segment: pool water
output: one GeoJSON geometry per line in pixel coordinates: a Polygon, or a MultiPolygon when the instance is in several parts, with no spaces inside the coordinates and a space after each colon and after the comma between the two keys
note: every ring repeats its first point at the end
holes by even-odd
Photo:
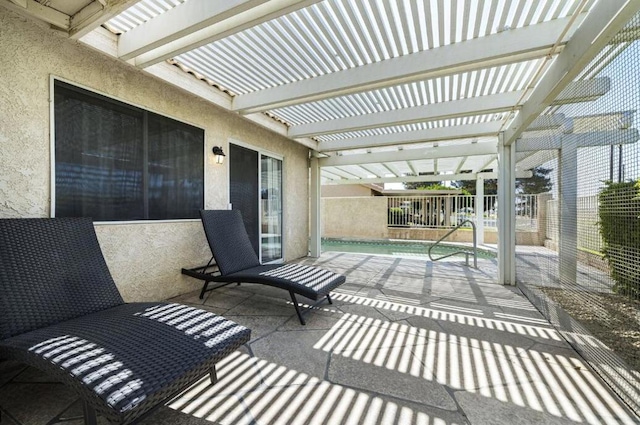
{"type": "MultiPolygon", "coordinates": [[[[398,256],[411,256],[428,258],[428,251],[431,244],[423,242],[411,241],[365,240],[331,239],[322,239],[321,244],[321,248],[323,252],[329,251],[372,254],[378,254],[398,256]]],[[[447,244],[449,245],[438,245],[432,251],[432,256],[437,257],[449,254],[462,249],[471,251],[473,249],[468,246],[447,244]]],[[[489,251],[478,249],[478,258],[492,259],[495,258],[495,254],[489,251]]],[[[460,254],[459,257],[464,259],[464,254],[460,254]]]]}

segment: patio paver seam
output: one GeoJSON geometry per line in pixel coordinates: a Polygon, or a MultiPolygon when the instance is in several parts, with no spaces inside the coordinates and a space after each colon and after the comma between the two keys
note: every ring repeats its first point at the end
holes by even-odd
{"type": "MultiPolygon", "coordinates": [[[[333,381],[326,381],[330,384],[339,386],[343,388],[350,389],[358,392],[362,392],[377,397],[387,400],[398,402],[407,402],[418,405],[446,412],[456,412],[460,413],[459,407],[458,409],[448,409],[431,404],[408,399],[394,395],[390,394],[383,393],[371,389],[358,387],[353,385],[346,384],[333,381]]],[[[443,387],[447,387],[445,385],[437,384],[443,387]]],[[[317,385],[323,384],[323,382],[319,382],[317,385]]],[[[451,395],[447,390],[447,394],[451,397],[451,395]]],[[[459,405],[456,403],[457,407],[459,405]]]]}
{"type": "Polygon", "coordinates": [[[11,421],[16,425],[23,425],[23,423],[21,422],[7,411],[0,407],[0,413],[3,423],[7,417],[11,421]]]}

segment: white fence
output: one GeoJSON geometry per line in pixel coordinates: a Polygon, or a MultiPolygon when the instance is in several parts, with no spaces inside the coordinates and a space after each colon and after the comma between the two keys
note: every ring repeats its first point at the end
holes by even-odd
{"type": "MultiPolygon", "coordinates": [[[[475,210],[476,197],[472,195],[436,195],[432,196],[400,196],[388,197],[388,227],[433,228],[450,228],[466,220],[477,222],[477,218],[475,210]]],[[[517,195],[515,207],[516,215],[516,229],[536,231],[538,226],[537,211],[538,207],[537,195],[517,195]]],[[[485,228],[497,228],[497,195],[485,195],[483,218],[485,228]]]]}

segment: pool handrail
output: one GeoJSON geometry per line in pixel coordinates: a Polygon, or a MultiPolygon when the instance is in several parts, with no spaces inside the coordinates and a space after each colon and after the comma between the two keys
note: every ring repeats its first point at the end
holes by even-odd
{"type": "Polygon", "coordinates": [[[434,247],[438,245],[446,238],[465,224],[470,223],[472,228],[473,244],[474,268],[477,269],[477,247],[476,226],[474,222],[470,220],[464,220],[429,247],[428,252],[429,257],[433,262],[437,261],[459,254],[464,254],[465,256],[467,267],[469,264],[469,250],[462,250],[458,251],[435,258],[432,258],[431,251],[434,247]]]}

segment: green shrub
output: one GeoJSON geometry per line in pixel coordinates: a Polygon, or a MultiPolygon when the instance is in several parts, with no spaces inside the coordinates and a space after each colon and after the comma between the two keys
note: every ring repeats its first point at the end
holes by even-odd
{"type": "Polygon", "coordinates": [[[443,184],[439,183],[431,183],[433,184],[424,185],[420,185],[416,188],[422,190],[449,190],[451,191],[460,190],[462,195],[471,195],[471,194],[467,189],[448,186],[444,186],[443,184]]]}
{"type": "Polygon", "coordinates": [[[636,299],[640,298],[640,181],[632,182],[616,183],[606,182],[606,186],[601,191],[599,195],[599,228],[604,244],[603,252],[609,266],[611,275],[615,282],[613,289],[616,293],[636,299]]]}

